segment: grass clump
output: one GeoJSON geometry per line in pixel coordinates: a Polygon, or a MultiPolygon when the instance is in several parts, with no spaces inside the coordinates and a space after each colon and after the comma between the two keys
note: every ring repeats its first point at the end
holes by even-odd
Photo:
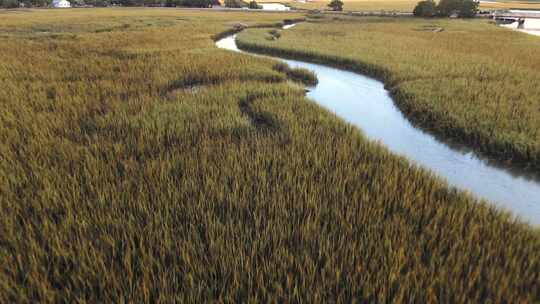
{"type": "Polygon", "coordinates": [[[0,302],[270,302],[275,301],[334,302],[536,302],[539,298],[540,237],[537,231],[449,187],[445,183],[365,138],[358,131],[304,98],[304,90],[291,87],[282,73],[273,69],[273,61],[217,49],[211,39],[236,23],[280,22],[277,18],[297,18],[297,15],[208,12],[159,9],[105,9],[97,10],[47,10],[4,13],[1,22],[0,52],[5,60],[0,61],[0,211],[0,302]],[[76,39],[34,39],[33,25],[76,33],[76,39]],[[142,17],[154,25],[95,34],[97,28],[114,28],[118,24],[137,24],[142,17]]]}
{"type": "Polygon", "coordinates": [[[540,61],[537,38],[492,26],[481,20],[470,21],[438,20],[436,30],[418,30],[433,26],[433,20],[400,19],[392,18],[364,18],[344,17],[338,21],[326,18],[315,23],[304,23],[290,30],[284,31],[280,39],[270,43],[255,29],[239,35],[239,46],[250,50],[292,58],[299,58],[315,62],[322,62],[366,74],[384,81],[401,110],[415,123],[445,139],[470,145],[487,156],[535,170],[540,169],[540,114],[537,99],[540,94],[540,87],[536,85],[540,80],[540,61]],[[496,47],[504,42],[505,48],[496,47]],[[463,40],[464,35],[471,39],[463,40]]]}
{"type": "Polygon", "coordinates": [[[271,41],[279,39],[281,37],[281,33],[280,30],[276,29],[272,29],[267,32],[266,39],[271,41]]]}
{"type": "Polygon", "coordinates": [[[310,86],[315,86],[318,82],[317,77],[314,72],[304,68],[291,68],[285,63],[280,62],[273,65],[273,70],[286,74],[288,78],[294,81],[299,82],[305,85],[310,86]]]}

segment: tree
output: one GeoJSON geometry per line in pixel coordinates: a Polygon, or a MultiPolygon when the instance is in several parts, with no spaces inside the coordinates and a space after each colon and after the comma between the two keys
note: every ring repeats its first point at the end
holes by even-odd
{"type": "Polygon", "coordinates": [[[448,17],[457,12],[458,8],[458,0],[440,0],[438,5],[437,7],[437,11],[439,16],[448,17]]]}
{"type": "Polygon", "coordinates": [[[462,18],[470,18],[475,17],[478,11],[479,2],[472,0],[461,0],[458,6],[458,16],[462,18]]]}
{"type": "Polygon", "coordinates": [[[262,6],[258,5],[258,3],[254,0],[248,3],[250,4],[247,6],[251,9],[262,9],[262,6]]]}
{"type": "Polygon", "coordinates": [[[180,2],[181,7],[182,6],[191,7],[206,8],[211,7],[213,3],[213,1],[211,0],[184,0],[180,2]]]}
{"type": "Polygon", "coordinates": [[[119,0],[119,4],[122,6],[144,6],[144,1],[142,0],[119,0]]]}
{"type": "Polygon", "coordinates": [[[423,0],[418,3],[413,12],[415,16],[424,17],[430,17],[435,16],[448,17],[454,15],[463,18],[467,18],[474,17],[477,13],[479,3],[475,0],[440,0],[438,5],[435,8],[435,4],[433,0],[423,0]]]}
{"type": "Polygon", "coordinates": [[[245,5],[247,4],[240,0],[225,0],[224,2],[226,7],[233,8],[241,8],[247,6],[245,5]]]}
{"type": "Polygon", "coordinates": [[[179,0],[165,0],[165,6],[168,7],[175,7],[180,5],[181,4],[179,0]]]}
{"type": "Polygon", "coordinates": [[[19,7],[19,2],[16,0],[0,0],[0,8],[15,8],[19,7]]]}
{"type": "Polygon", "coordinates": [[[31,0],[32,4],[32,6],[37,7],[46,7],[50,5],[51,5],[52,1],[48,0],[31,0]]]}
{"type": "Polygon", "coordinates": [[[420,1],[416,6],[413,11],[414,16],[421,17],[432,17],[436,16],[437,12],[437,8],[436,3],[432,0],[423,0],[425,1],[420,1]]]}
{"type": "Polygon", "coordinates": [[[332,0],[328,5],[328,7],[332,8],[333,11],[342,11],[344,3],[340,0],[332,0]]]}
{"type": "Polygon", "coordinates": [[[109,0],[84,0],[84,4],[97,7],[106,7],[110,5],[111,4],[109,0]]]}
{"type": "Polygon", "coordinates": [[[72,0],[70,1],[73,7],[80,7],[86,5],[85,1],[83,0],[72,0]]]}

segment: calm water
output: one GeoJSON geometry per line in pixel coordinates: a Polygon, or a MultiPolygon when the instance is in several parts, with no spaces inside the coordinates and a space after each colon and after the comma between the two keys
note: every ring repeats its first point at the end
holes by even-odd
{"type": "Polygon", "coordinates": [[[280,3],[260,3],[258,4],[263,7],[261,8],[264,10],[285,11],[289,11],[290,9],[290,7],[288,7],[280,3]]]}
{"type": "MultiPolygon", "coordinates": [[[[510,24],[506,24],[502,25],[501,26],[505,27],[530,34],[538,36],[540,36],[540,19],[532,18],[524,18],[525,20],[525,24],[524,22],[523,28],[518,28],[518,23],[516,22],[510,24]]],[[[510,12],[515,13],[532,13],[539,14],[540,12],[540,11],[526,10],[510,10],[510,12]]]]}
{"type": "MultiPolygon", "coordinates": [[[[308,97],[350,123],[360,128],[368,138],[378,141],[395,153],[402,155],[446,179],[451,185],[470,192],[478,198],[485,199],[499,207],[509,210],[522,219],[536,225],[540,223],[540,180],[536,177],[531,176],[505,168],[500,168],[475,155],[471,150],[464,147],[453,147],[441,142],[431,135],[417,128],[413,127],[394,104],[389,94],[382,83],[365,76],[317,64],[271,57],[287,63],[292,67],[306,68],[316,73],[320,82],[307,93],[308,97]]],[[[234,34],[215,43],[218,47],[234,51],[241,52],[236,46],[234,34]]]]}
{"type": "Polygon", "coordinates": [[[297,24],[295,23],[291,24],[288,24],[283,26],[283,29],[289,29],[295,26],[297,24]]]}

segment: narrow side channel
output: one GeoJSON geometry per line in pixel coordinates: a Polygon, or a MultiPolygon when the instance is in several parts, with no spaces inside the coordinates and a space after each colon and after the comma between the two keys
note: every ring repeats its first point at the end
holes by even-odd
{"type": "MultiPolygon", "coordinates": [[[[378,141],[394,152],[404,156],[444,178],[453,186],[469,192],[480,199],[485,199],[499,207],[509,210],[523,220],[536,225],[540,224],[540,180],[535,176],[505,168],[499,167],[478,156],[470,149],[463,147],[452,147],[438,140],[433,136],[413,126],[396,106],[381,82],[359,74],[317,64],[268,56],[286,63],[295,68],[305,68],[313,71],[319,79],[318,85],[310,89],[307,96],[322,106],[333,112],[346,121],[360,128],[369,139],[378,141]]],[[[231,35],[216,42],[217,47],[233,51],[256,55],[239,50],[236,43],[236,35],[231,35]]]]}

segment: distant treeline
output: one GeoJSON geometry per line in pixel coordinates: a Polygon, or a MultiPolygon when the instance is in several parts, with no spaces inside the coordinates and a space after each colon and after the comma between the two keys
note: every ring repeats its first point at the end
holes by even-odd
{"type": "Polygon", "coordinates": [[[416,6],[413,11],[414,16],[421,17],[448,17],[452,16],[464,18],[471,18],[476,16],[480,2],[475,0],[441,0],[437,3],[433,0],[421,0],[416,6]]]}
{"type": "MultiPolygon", "coordinates": [[[[71,2],[72,6],[91,6],[102,7],[114,5],[123,6],[152,6],[173,7],[177,6],[192,7],[209,7],[220,4],[218,0],[73,0],[71,2]]],[[[5,8],[30,7],[47,7],[51,5],[52,1],[44,0],[0,0],[0,7],[5,8]]]]}

